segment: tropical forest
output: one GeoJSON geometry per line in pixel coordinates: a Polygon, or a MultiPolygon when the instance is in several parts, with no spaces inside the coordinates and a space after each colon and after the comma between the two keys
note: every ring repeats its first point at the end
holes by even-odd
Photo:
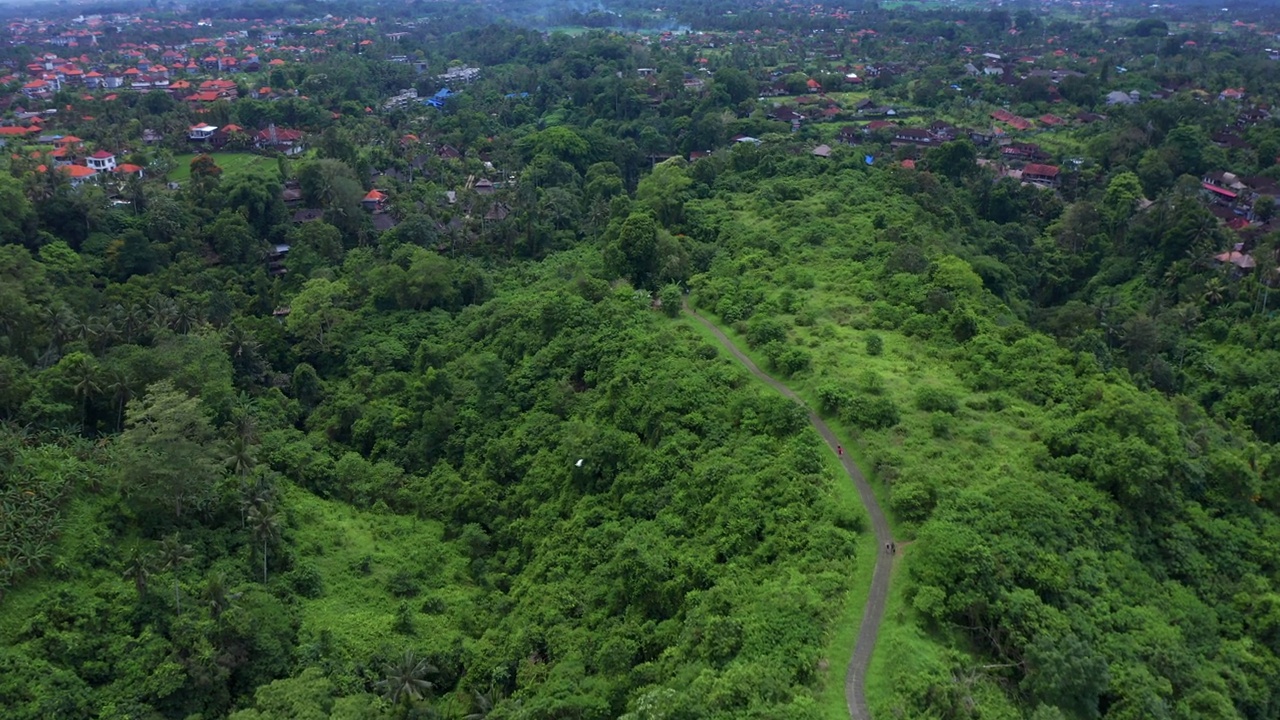
{"type": "Polygon", "coordinates": [[[634,2],[297,0],[186,3],[88,0],[0,6],[0,718],[23,720],[1280,720],[1280,9],[1267,3],[849,1],[840,5],[677,0],[660,9],[634,2]]]}

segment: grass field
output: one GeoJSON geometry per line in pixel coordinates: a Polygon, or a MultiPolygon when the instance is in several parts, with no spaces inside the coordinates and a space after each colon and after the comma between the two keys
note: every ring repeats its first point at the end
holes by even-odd
{"type": "MultiPolygon", "coordinates": [[[[273,170],[277,162],[274,158],[245,152],[215,152],[210,154],[218,166],[224,170],[224,177],[240,174],[255,169],[273,170]]],[[[168,174],[167,179],[172,182],[185,183],[190,179],[190,163],[198,155],[193,152],[174,156],[175,168],[168,174]]]]}

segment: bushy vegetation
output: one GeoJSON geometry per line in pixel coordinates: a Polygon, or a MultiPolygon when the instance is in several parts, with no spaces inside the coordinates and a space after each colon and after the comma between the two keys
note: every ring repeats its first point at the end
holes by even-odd
{"type": "MultiPolygon", "coordinates": [[[[1063,347],[1019,318],[976,270],[998,260],[976,258],[985,239],[1015,229],[984,220],[967,205],[978,186],[951,185],[911,171],[881,171],[797,158],[783,171],[741,161],[736,150],[722,165],[710,159],[684,205],[689,222],[672,230],[720,239],[724,251],[705,273],[692,277],[692,302],[715,313],[727,307],[750,343],[766,332],[770,346],[803,348],[813,361],[791,381],[822,413],[857,437],[861,455],[879,477],[908,546],[906,581],[882,636],[870,685],[876,716],[1015,717],[1040,707],[1039,717],[1266,717],[1277,698],[1266,677],[1280,668],[1272,626],[1255,603],[1274,592],[1277,563],[1277,451],[1220,404],[1159,392],[1150,376],[1127,371],[1140,347],[1063,347]],[[778,184],[791,184],[796,201],[770,201],[778,184]],[[826,229],[822,243],[812,243],[805,227],[821,223],[826,229]],[[813,277],[797,283],[799,267],[813,277]]],[[[1015,230],[1053,243],[1053,214],[1038,217],[1028,209],[1015,230]]],[[[1232,320],[1239,327],[1264,327],[1271,318],[1245,315],[1232,320]]],[[[1208,383],[1188,368],[1182,383],[1208,383]]],[[[1208,337],[1192,326],[1182,343],[1208,337]]],[[[1024,202],[1038,202],[1035,189],[1019,191],[1024,202]]]]}
{"type": "MultiPolygon", "coordinates": [[[[458,292],[461,265],[418,248],[389,246],[348,252],[346,264],[302,285],[284,322],[234,313],[220,321],[197,315],[183,325],[138,306],[147,322],[131,337],[61,338],[30,307],[19,354],[59,342],[63,359],[39,373],[16,370],[12,416],[120,433],[97,440],[39,429],[4,432],[7,570],[4,705],[15,719],[119,712],[219,716],[241,706],[238,718],[296,716],[309,706],[365,715],[410,699],[384,685],[412,674],[442,712],[467,712],[477,700],[542,716],[613,717],[658,701],[696,714],[814,716],[812,694],[827,633],[849,587],[859,513],[840,498],[800,409],[746,381],[743,371],[680,326],[669,325],[626,285],[613,291],[598,275],[599,254],[579,253],[548,262],[515,285],[495,274],[488,299],[415,310],[458,292]],[[413,293],[392,270],[404,255],[435,263],[453,280],[413,293]]],[[[7,245],[7,266],[21,298],[66,298],[67,289],[49,282],[50,265],[7,245]]],[[[160,299],[194,278],[174,272],[149,284],[160,299]]],[[[126,291],[126,286],[106,282],[99,298],[126,291]]]]}
{"type": "MultiPolygon", "coordinates": [[[[867,689],[876,718],[1275,718],[1280,702],[1280,419],[1274,383],[1280,360],[1274,200],[1235,208],[1259,221],[1238,237],[1205,206],[1201,176],[1227,167],[1261,181],[1279,176],[1280,130],[1260,109],[1214,99],[1218,88],[1242,86],[1270,103],[1280,84],[1255,32],[1150,19],[1082,24],[1028,10],[817,10],[713,1],[587,13],[510,0],[499,7],[438,3],[381,9],[416,22],[399,40],[364,22],[302,23],[282,31],[308,51],[284,66],[238,77],[240,98],[197,108],[163,93],[58,91],[45,124],[146,169],[72,188],[33,131],[14,134],[0,162],[0,707],[3,718],[382,718],[652,720],[845,717],[843,675],[876,558],[896,566],[867,689]],[[983,129],[997,106],[1040,119],[1034,139],[1062,171],[1053,190],[1018,183],[999,145],[960,140],[922,149],[869,126],[833,140],[873,97],[913,128],[935,119],[983,129]],[[763,388],[680,315],[686,299],[826,418],[873,480],[899,543],[881,552],[836,461],[809,428],[806,410],[763,388]],[[237,133],[221,153],[192,155],[185,134],[193,121],[301,129],[308,152],[280,158],[237,133]],[[1060,81],[966,70],[975,47],[1011,42],[1081,71],[1060,81]],[[492,20],[498,10],[539,23],[640,27],[686,19],[724,35],[545,34],[492,20]],[[439,107],[382,105],[399,89],[439,90],[434,68],[476,63],[483,75],[439,107]],[[1129,81],[1166,99],[1106,108],[1103,93],[1129,81]],[[779,119],[776,93],[820,95],[784,101],[813,114],[797,127],[779,119]],[[1067,107],[1109,115],[1047,126],[1040,115],[1067,107]],[[1253,269],[1213,260],[1245,237],[1253,269]],[[376,187],[388,200],[375,215],[361,199],[376,187]]],[[[307,16],[302,3],[212,7],[214,18],[307,16]]],[[[0,67],[27,68],[31,47],[0,46],[0,67]]],[[[100,35],[107,56],[138,39],[129,28],[100,35]]],[[[185,44],[191,38],[169,24],[153,40],[185,44]]]]}

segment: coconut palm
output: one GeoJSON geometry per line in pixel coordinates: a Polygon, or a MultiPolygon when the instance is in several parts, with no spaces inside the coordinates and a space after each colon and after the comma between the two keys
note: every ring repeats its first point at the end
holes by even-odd
{"type": "Polygon", "coordinates": [[[108,377],[105,389],[110,396],[117,412],[116,431],[123,429],[123,415],[125,407],[132,396],[132,380],[127,371],[118,368],[111,371],[108,377]]]}
{"type": "Polygon", "coordinates": [[[1217,278],[1210,278],[1205,284],[1203,295],[1203,300],[1210,305],[1217,305],[1221,303],[1225,297],[1227,289],[1221,280],[1217,278]]]}
{"type": "Polygon", "coordinates": [[[91,358],[87,356],[80,356],[71,369],[73,379],[77,382],[73,385],[74,394],[82,400],[82,427],[86,427],[89,408],[93,398],[100,394],[102,389],[98,381],[98,371],[91,358]]]}
{"type": "Polygon", "coordinates": [[[223,614],[232,608],[235,602],[241,595],[240,593],[229,593],[225,576],[219,572],[209,577],[201,593],[201,598],[210,612],[211,617],[216,621],[220,620],[223,614]]]}
{"type": "Polygon", "coordinates": [[[421,699],[435,687],[427,678],[436,674],[439,670],[426,659],[417,657],[411,649],[395,662],[388,663],[384,671],[386,676],[377,684],[383,693],[383,697],[398,707],[402,703],[406,706],[421,699]]]}
{"type": "Polygon", "coordinates": [[[264,503],[249,508],[247,517],[250,529],[256,541],[262,544],[262,557],[264,578],[263,583],[267,582],[268,553],[268,544],[279,539],[281,522],[278,515],[269,504],[264,503]]]}
{"type": "Polygon", "coordinates": [[[148,583],[152,570],[152,559],[148,556],[141,552],[140,548],[135,546],[125,567],[122,575],[125,580],[132,580],[140,597],[145,595],[148,583]]]}
{"type": "Polygon", "coordinates": [[[230,471],[243,480],[253,469],[256,464],[254,447],[248,439],[242,434],[238,433],[231,442],[230,453],[225,459],[224,463],[230,471]]]}
{"type": "Polygon", "coordinates": [[[63,304],[45,306],[43,313],[43,319],[50,335],[50,349],[60,351],[63,343],[72,338],[76,321],[75,315],[63,304]]]}
{"type": "Polygon", "coordinates": [[[192,559],[192,550],[191,546],[181,543],[179,534],[176,532],[164,538],[159,551],[157,559],[161,568],[172,573],[176,610],[180,615],[180,603],[178,570],[192,559]]]}
{"type": "Polygon", "coordinates": [[[495,688],[486,693],[474,692],[474,699],[475,711],[464,716],[464,720],[485,720],[492,712],[495,706],[502,698],[500,690],[495,688]]]}

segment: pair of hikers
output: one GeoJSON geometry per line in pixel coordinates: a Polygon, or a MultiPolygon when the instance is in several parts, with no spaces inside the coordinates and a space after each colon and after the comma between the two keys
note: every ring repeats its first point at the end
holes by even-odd
{"type": "MultiPolygon", "coordinates": [[[[885,544],[886,551],[892,554],[896,554],[896,543],[891,541],[885,544]]],[[[843,458],[843,448],[841,444],[837,444],[837,453],[838,457],[843,458]]]]}

